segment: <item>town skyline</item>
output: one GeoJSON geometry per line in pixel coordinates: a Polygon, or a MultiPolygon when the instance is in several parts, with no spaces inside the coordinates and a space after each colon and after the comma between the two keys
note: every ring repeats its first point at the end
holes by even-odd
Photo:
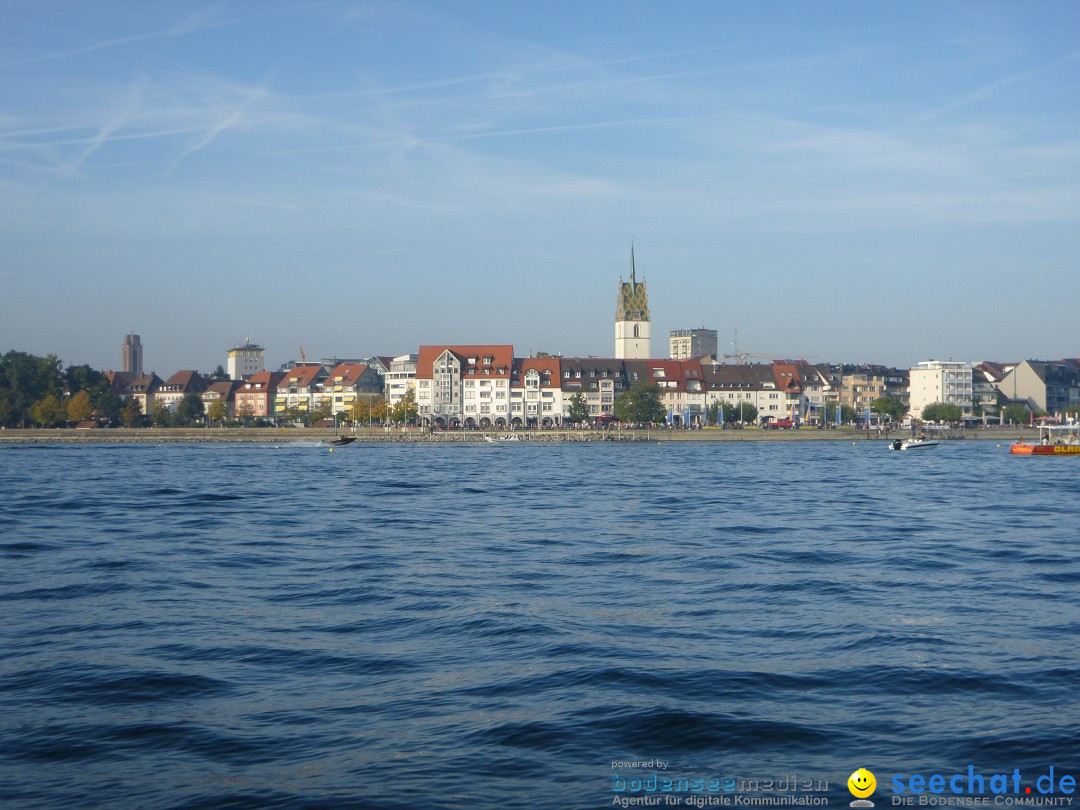
{"type": "Polygon", "coordinates": [[[279,365],[305,347],[310,354],[393,354],[438,342],[510,342],[522,350],[600,357],[610,352],[612,288],[635,246],[638,274],[650,283],[654,336],[703,325],[719,332],[722,353],[739,330],[739,351],[904,367],[928,358],[1015,360],[1073,354],[1080,330],[1067,308],[1033,303],[1080,298],[1079,84],[1080,6],[1070,2],[872,5],[842,1],[776,10],[752,4],[466,4],[267,1],[257,8],[182,0],[167,5],[121,2],[103,8],[47,2],[14,6],[0,24],[1,68],[11,79],[0,84],[0,345],[106,368],[115,366],[117,333],[141,333],[153,368],[211,367],[243,335],[257,336],[279,365]]]}
{"type": "MultiPolygon", "coordinates": [[[[145,372],[168,375],[180,370],[191,370],[210,375],[218,366],[225,366],[229,351],[250,343],[258,345],[266,352],[266,368],[279,369],[303,362],[333,365],[345,359],[388,358],[415,353],[423,345],[475,345],[504,344],[514,346],[515,357],[526,358],[542,355],[570,358],[617,358],[614,349],[610,344],[608,350],[591,353],[551,351],[544,345],[537,347],[524,347],[512,340],[432,341],[418,343],[388,352],[359,350],[353,351],[317,351],[300,343],[290,352],[286,348],[274,354],[274,348],[255,337],[246,336],[222,347],[217,357],[207,357],[204,363],[185,361],[187,354],[166,346],[165,356],[180,359],[168,365],[154,363],[154,346],[146,353],[148,344],[140,331],[119,334],[113,348],[111,361],[97,363],[84,359],[84,354],[71,357],[22,345],[0,347],[4,351],[17,351],[38,356],[54,355],[66,366],[87,365],[100,371],[124,371],[122,356],[128,337],[140,337],[141,365],[145,372]]],[[[732,365],[755,363],[769,364],[773,360],[805,361],[813,365],[870,365],[896,369],[909,369],[924,361],[960,361],[972,366],[982,362],[1013,364],[1025,361],[1052,362],[1080,355],[1075,347],[1035,356],[979,356],[968,358],[948,356],[933,356],[916,358],[907,363],[892,363],[874,358],[824,358],[808,353],[757,352],[746,347],[737,330],[732,341],[725,345],[722,335],[718,335],[718,363],[732,365]]],[[[649,359],[672,359],[667,350],[670,333],[653,335],[654,350],[649,359]],[[656,351],[657,339],[666,351],[656,351]]],[[[92,353],[103,358],[108,352],[95,347],[92,353]]],[[[686,330],[710,329],[709,324],[699,324],[686,330]]]]}

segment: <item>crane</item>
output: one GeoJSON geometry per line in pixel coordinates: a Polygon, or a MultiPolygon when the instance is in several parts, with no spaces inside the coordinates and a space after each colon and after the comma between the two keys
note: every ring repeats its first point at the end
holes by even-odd
{"type": "Polygon", "coordinates": [[[787,359],[797,357],[802,360],[817,358],[817,356],[805,355],[799,353],[779,354],[749,353],[745,352],[737,352],[735,353],[718,355],[721,358],[730,359],[734,359],[736,363],[740,365],[745,364],[747,358],[752,358],[787,359]]]}
{"type": "Polygon", "coordinates": [[[718,358],[733,359],[739,365],[745,364],[747,358],[752,357],[756,358],[785,359],[797,357],[801,359],[816,358],[816,356],[804,355],[799,353],[781,354],[754,353],[742,352],[738,351],[738,329],[736,328],[734,332],[733,353],[718,355],[718,358]]]}

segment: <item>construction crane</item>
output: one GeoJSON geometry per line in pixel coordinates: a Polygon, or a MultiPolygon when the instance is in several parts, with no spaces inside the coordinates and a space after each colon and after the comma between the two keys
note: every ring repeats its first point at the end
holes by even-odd
{"type": "Polygon", "coordinates": [[[792,355],[782,354],[755,354],[752,352],[736,352],[732,354],[720,354],[726,360],[733,360],[738,365],[744,365],[746,362],[746,357],[768,357],[769,360],[776,360],[792,355]]]}
{"type": "Polygon", "coordinates": [[[816,356],[804,355],[800,353],[780,354],[755,353],[741,352],[738,349],[738,330],[736,327],[735,332],[733,345],[734,351],[733,353],[717,355],[719,358],[734,359],[736,364],[740,365],[745,364],[747,358],[787,359],[797,357],[800,359],[816,358],[816,356]]]}

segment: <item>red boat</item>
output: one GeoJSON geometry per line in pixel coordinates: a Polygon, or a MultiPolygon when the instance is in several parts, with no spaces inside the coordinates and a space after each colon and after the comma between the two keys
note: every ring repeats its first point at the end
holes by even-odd
{"type": "Polygon", "coordinates": [[[1013,444],[1010,449],[1010,454],[1021,455],[1056,456],[1080,456],[1080,428],[1076,425],[1066,425],[1062,426],[1045,426],[1040,429],[1041,435],[1040,442],[1033,444],[1026,443],[1020,440],[1013,444]]]}
{"type": "Polygon", "coordinates": [[[356,441],[356,437],[343,437],[345,436],[332,439],[329,443],[333,446],[341,446],[349,444],[356,441]]]}

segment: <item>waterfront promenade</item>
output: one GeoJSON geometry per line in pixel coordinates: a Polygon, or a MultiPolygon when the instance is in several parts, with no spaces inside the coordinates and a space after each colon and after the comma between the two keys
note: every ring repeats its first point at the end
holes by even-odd
{"type": "MultiPolygon", "coordinates": [[[[900,430],[878,435],[877,431],[845,427],[829,429],[769,430],[754,428],[734,430],[709,429],[591,430],[567,429],[503,431],[459,430],[429,432],[425,429],[380,428],[360,429],[300,428],[210,428],[0,429],[0,444],[93,443],[173,443],[240,442],[276,443],[289,442],[325,442],[342,435],[355,436],[358,442],[387,443],[409,442],[484,443],[485,436],[498,437],[512,435],[524,442],[702,442],[885,441],[892,438],[909,436],[911,432],[900,430]]],[[[1038,428],[976,428],[950,430],[941,437],[947,440],[985,440],[1011,443],[1017,439],[1038,440],[1038,428]]]]}

